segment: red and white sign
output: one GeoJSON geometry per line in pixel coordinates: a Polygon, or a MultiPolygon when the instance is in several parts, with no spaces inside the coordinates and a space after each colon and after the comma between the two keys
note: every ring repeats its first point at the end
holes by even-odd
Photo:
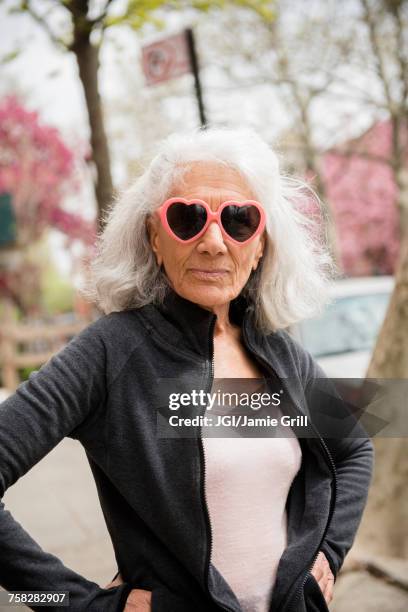
{"type": "Polygon", "coordinates": [[[186,33],[183,32],[142,47],[142,63],[147,85],[153,85],[181,75],[191,71],[190,61],[186,33]]]}

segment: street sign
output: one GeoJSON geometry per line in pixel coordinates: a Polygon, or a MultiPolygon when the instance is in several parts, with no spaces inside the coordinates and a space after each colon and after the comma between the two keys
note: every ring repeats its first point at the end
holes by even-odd
{"type": "Polygon", "coordinates": [[[153,85],[182,75],[192,71],[189,53],[188,42],[186,38],[186,31],[168,37],[145,46],[142,49],[142,63],[147,85],[153,85]]]}
{"type": "Polygon", "coordinates": [[[189,72],[193,73],[195,90],[201,127],[205,128],[207,123],[202,93],[199,71],[198,59],[195,44],[194,34],[192,28],[186,28],[183,32],[168,37],[145,46],[142,49],[142,63],[147,85],[154,85],[182,75],[189,72]]]}

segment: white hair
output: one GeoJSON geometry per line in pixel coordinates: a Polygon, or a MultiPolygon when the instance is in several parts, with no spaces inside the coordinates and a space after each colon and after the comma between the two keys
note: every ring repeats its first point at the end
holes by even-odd
{"type": "Polygon", "coordinates": [[[163,268],[158,266],[149,241],[145,219],[167,198],[174,181],[180,179],[190,164],[196,161],[214,161],[239,171],[264,207],[266,214],[266,242],[264,252],[257,269],[250,276],[241,293],[255,305],[255,325],[264,332],[275,331],[320,313],[330,300],[328,286],[337,271],[317,222],[312,215],[302,212],[296,204],[310,197],[321,206],[318,198],[303,181],[285,176],[280,172],[278,157],[268,144],[252,129],[215,127],[206,129],[172,134],[160,144],[158,152],[142,175],[112,204],[103,220],[105,225],[96,242],[96,255],[89,267],[87,279],[80,292],[106,314],[152,303],[159,304],[164,298],[170,286],[163,268]]]}

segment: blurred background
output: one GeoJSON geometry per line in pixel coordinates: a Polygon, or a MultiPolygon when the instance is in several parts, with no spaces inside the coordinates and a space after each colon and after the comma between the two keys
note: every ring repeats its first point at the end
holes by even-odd
{"type": "MultiPolygon", "coordinates": [[[[320,317],[302,323],[290,331],[307,347],[330,377],[408,379],[408,3],[404,0],[236,0],[0,0],[0,401],[85,326],[101,314],[79,294],[87,263],[92,259],[95,239],[112,198],[144,170],[158,141],[174,131],[205,125],[251,126],[278,151],[284,171],[305,179],[323,201],[318,216],[341,276],[332,286],[333,302],[320,317]]],[[[40,544],[78,572],[104,586],[118,571],[83,448],[73,440],[66,439],[4,494],[6,506],[40,544]]],[[[408,469],[406,438],[382,437],[375,438],[376,466],[368,504],[355,542],[337,582],[331,611],[396,611],[408,609],[408,504],[406,488],[408,469]]],[[[408,405],[389,406],[388,419],[406,424],[408,405]]]]}

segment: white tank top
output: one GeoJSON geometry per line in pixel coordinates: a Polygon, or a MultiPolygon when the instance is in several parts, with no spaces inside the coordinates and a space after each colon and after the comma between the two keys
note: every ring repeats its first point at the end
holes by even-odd
{"type": "Polygon", "coordinates": [[[237,597],[244,612],[267,612],[280,558],[287,545],[287,519],[285,507],[290,486],[301,465],[301,448],[297,438],[290,427],[279,428],[275,433],[286,437],[215,437],[214,428],[202,427],[202,435],[205,457],[205,489],[210,518],[212,537],[211,561],[227,582],[237,597]]]}

